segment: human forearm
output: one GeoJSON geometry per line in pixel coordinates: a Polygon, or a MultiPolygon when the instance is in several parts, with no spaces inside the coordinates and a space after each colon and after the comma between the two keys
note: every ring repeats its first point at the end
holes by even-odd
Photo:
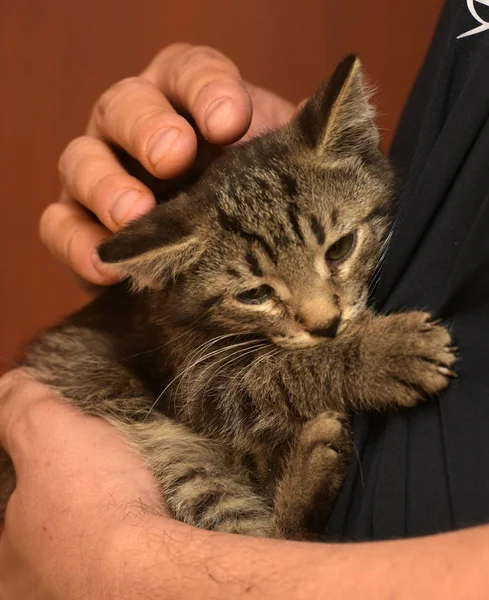
{"type": "Polygon", "coordinates": [[[414,540],[356,544],[307,544],[212,533],[192,528],[169,518],[158,517],[145,509],[158,504],[150,473],[114,430],[100,420],[82,415],[53,397],[52,392],[18,372],[0,380],[0,441],[12,456],[18,475],[18,485],[10,501],[5,526],[0,536],[0,598],[77,599],[82,590],[93,600],[105,599],[130,600],[148,597],[155,599],[184,600],[242,598],[272,600],[286,598],[292,600],[322,598],[337,600],[356,598],[382,600],[386,598],[482,598],[489,587],[489,575],[485,566],[489,559],[489,526],[414,540]]]}
{"type": "Polygon", "coordinates": [[[386,598],[480,598],[484,589],[489,588],[489,575],[484,567],[489,557],[489,530],[487,526],[446,534],[410,540],[351,544],[313,544],[251,538],[205,532],[161,518],[152,518],[143,526],[125,524],[111,542],[105,573],[115,584],[110,586],[111,598],[130,600],[145,596],[173,600],[224,599],[233,598],[264,599],[287,598],[292,600],[322,598],[341,600],[355,598],[382,600],[386,598]]]}

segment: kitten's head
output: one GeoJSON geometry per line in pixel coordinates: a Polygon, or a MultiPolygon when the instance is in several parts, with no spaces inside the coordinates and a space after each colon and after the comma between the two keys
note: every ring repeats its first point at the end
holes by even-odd
{"type": "Polygon", "coordinates": [[[99,248],[100,259],[116,266],[131,279],[136,288],[150,288],[156,312],[161,297],[161,320],[175,324],[193,323],[227,332],[253,334],[265,337],[282,346],[307,347],[341,334],[348,322],[366,307],[369,280],[382,252],[393,218],[393,176],[387,160],[379,150],[379,139],[358,59],[349,56],[337,69],[333,75],[307,103],[291,123],[280,129],[228,150],[216,161],[190,191],[156,207],[152,212],[131,224],[99,248]]]}

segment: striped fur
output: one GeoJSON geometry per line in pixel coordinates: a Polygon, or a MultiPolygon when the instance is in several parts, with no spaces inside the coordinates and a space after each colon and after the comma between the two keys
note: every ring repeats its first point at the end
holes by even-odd
{"type": "Polygon", "coordinates": [[[422,312],[376,316],[366,307],[370,281],[385,254],[394,215],[392,170],[377,146],[379,140],[359,61],[349,56],[289,125],[226,151],[190,189],[154,209],[103,244],[98,251],[103,262],[115,264],[128,278],[60,325],[48,331],[28,349],[25,362],[35,375],[81,409],[109,420],[145,458],[158,480],[164,499],[176,518],[196,526],[220,531],[300,539],[323,528],[347,469],[351,446],[347,415],[359,410],[382,410],[411,406],[446,387],[455,358],[448,332],[422,312]],[[341,240],[347,239],[343,256],[334,257],[341,240]]]}

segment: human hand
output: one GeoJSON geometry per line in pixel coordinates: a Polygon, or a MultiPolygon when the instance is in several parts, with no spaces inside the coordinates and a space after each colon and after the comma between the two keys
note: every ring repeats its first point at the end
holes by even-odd
{"type": "Polygon", "coordinates": [[[68,145],[60,158],[59,167],[63,188],[59,201],[48,206],[41,217],[40,231],[43,242],[57,259],[68,266],[83,279],[97,285],[110,284],[117,280],[117,275],[101,264],[95,252],[96,247],[113,232],[117,231],[132,219],[148,211],[155,203],[152,189],[126,170],[113,151],[114,146],[122,149],[139,162],[152,176],[165,180],[173,179],[191,169],[198,154],[206,162],[212,157],[215,148],[255,134],[261,130],[277,127],[290,119],[295,109],[291,103],[264,89],[245,83],[241,78],[238,68],[226,57],[214,49],[186,44],[174,44],[161,51],[140,75],[120,81],[104,93],[95,103],[85,136],[77,138],[68,145]],[[195,131],[188,119],[195,123],[195,131]]]}
{"type": "Polygon", "coordinates": [[[155,507],[162,513],[155,482],[142,460],[133,452],[112,427],[100,419],[83,415],[59,399],[50,389],[32,380],[19,369],[0,378],[0,443],[12,458],[17,476],[17,486],[8,503],[4,524],[0,537],[0,599],[5,600],[69,600],[83,597],[95,600],[110,597],[110,578],[100,570],[107,564],[104,554],[120,525],[142,524],[155,507]]]}

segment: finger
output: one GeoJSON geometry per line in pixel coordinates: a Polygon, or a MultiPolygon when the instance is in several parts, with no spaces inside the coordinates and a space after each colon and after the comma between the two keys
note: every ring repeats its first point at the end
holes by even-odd
{"type": "Polygon", "coordinates": [[[194,160],[197,148],[197,140],[194,130],[188,122],[176,112],[169,102],[153,83],[142,78],[128,78],[116,84],[100,97],[93,110],[89,126],[88,133],[111,141],[122,147],[132,156],[141,162],[150,173],[162,178],[171,178],[181,173],[190,167],[194,160]]]}
{"type": "Polygon", "coordinates": [[[0,445],[7,453],[14,464],[17,474],[22,470],[25,460],[30,461],[26,447],[29,443],[30,436],[26,430],[29,426],[26,417],[34,406],[41,404],[45,405],[54,402],[58,402],[55,392],[28,376],[26,372],[21,369],[17,369],[4,375],[0,379],[0,445]]]}
{"type": "Polygon", "coordinates": [[[129,221],[151,209],[155,203],[152,192],[137,179],[127,174],[107,145],[101,141],[94,138],[85,136],[77,138],[70,143],[62,154],[58,165],[61,179],[69,196],[75,198],[96,215],[101,222],[111,231],[117,231],[129,221]]]}
{"type": "Polygon", "coordinates": [[[251,97],[254,107],[251,125],[246,134],[239,142],[247,141],[251,138],[261,134],[265,131],[278,128],[289,122],[294,115],[294,105],[289,101],[266,89],[249,84],[246,85],[251,97]]]}
{"type": "Polygon", "coordinates": [[[70,268],[82,278],[96,285],[109,285],[119,280],[118,274],[112,269],[102,264],[96,252],[96,247],[111,235],[109,231],[101,225],[94,222],[88,213],[77,202],[55,202],[46,208],[40,220],[40,236],[44,244],[56,259],[70,268]]]}
{"type": "Polygon", "coordinates": [[[250,97],[236,65],[217,50],[203,46],[193,46],[186,44],[177,44],[164,48],[141,75],[155,84],[175,107],[190,114],[204,137],[212,143],[221,145],[235,142],[244,135],[250,125],[252,114],[252,105],[250,97]]]}

